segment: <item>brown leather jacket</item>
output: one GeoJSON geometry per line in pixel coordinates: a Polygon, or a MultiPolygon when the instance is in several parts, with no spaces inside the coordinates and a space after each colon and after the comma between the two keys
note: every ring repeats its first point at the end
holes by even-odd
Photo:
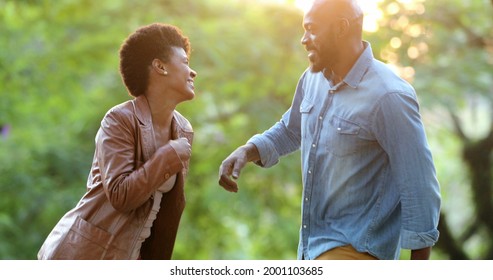
{"type": "MultiPolygon", "coordinates": [[[[146,96],[141,96],[133,100],[122,103],[109,110],[101,122],[101,127],[96,136],[96,147],[92,166],[87,183],[87,191],[75,208],[66,213],[48,236],[38,253],[38,259],[129,259],[152,207],[153,195],[157,188],[173,174],[178,174],[174,188],[162,196],[161,207],[153,224],[150,237],[146,239],[141,248],[141,259],[170,259],[171,257],[182,212],[185,206],[184,183],[188,170],[189,161],[182,163],[174,149],[168,144],[161,148],[156,146],[149,105],[146,96]]],[[[172,124],[173,138],[186,137],[192,144],[193,132],[191,125],[182,115],[175,111],[172,124]]]]}

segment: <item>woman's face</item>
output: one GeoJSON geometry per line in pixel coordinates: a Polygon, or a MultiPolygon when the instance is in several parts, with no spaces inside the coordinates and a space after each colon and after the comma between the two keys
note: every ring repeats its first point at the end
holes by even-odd
{"type": "Polygon", "coordinates": [[[166,70],[168,73],[168,79],[167,90],[171,92],[181,101],[189,100],[193,99],[195,95],[194,90],[194,79],[197,74],[194,70],[190,68],[189,63],[189,59],[184,49],[179,47],[172,47],[172,51],[170,56],[170,60],[166,64],[166,70]]]}

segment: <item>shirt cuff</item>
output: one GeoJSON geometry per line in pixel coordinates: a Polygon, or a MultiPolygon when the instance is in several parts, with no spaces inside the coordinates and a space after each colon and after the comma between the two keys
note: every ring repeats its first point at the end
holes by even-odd
{"type": "Polygon", "coordinates": [[[279,155],[277,152],[273,143],[261,135],[257,134],[248,140],[247,143],[253,144],[256,146],[260,156],[260,161],[254,163],[260,166],[266,168],[273,166],[279,162],[279,155]]]}
{"type": "Polygon", "coordinates": [[[436,228],[432,230],[427,232],[415,232],[406,230],[402,230],[401,241],[401,248],[415,250],[434,246],[437,241],[439,236],[439,232],[436,228]]]}

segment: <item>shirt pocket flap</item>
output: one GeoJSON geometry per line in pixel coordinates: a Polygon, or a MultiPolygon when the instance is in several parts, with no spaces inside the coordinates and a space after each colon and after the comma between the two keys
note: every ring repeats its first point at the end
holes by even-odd
{"type": "Polygon", "coordinates": [[[309,113],[313,107],[314,106],[312,100],[310,100],[304,99],[301,104],[300,107],[300,113],[309,113]]]}
{"type": "Polygon", "coordinates": [[[336,129],[339,134],[343,134],[354,135],[358,134],[360,130],[360,126],[355,123],[341,118],[337,116],[334,116],[330,122],[332,126],[336,129]]]}

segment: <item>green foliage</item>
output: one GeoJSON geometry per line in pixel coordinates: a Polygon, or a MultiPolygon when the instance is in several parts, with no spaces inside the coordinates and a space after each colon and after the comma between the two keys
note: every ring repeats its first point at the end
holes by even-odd
{"type": "Polygon", "coordinates": [[[444,105],[456,110],[465,109],[470,99],[480,96],[491,102],[491,91],[493,87],[491,45],[488,38],[492,38],[493,22],[490,16],[493,12],[493,6],[490,0],[474,0],[432,1],[417,0],[413,1],[384,1],[381,5],[382,10],[386,12],[380,23],[385,32],[376,32],[368,36],[372,42],[379,42],[379,51],[376,55],[388,62],[403,68],[408,67],[414,68],[414,74],[409,77],[416,88],[422,102],[429,106],[444,105]],[[392,39],[400,42],[399,47],[392,47],[392,39]]]}

